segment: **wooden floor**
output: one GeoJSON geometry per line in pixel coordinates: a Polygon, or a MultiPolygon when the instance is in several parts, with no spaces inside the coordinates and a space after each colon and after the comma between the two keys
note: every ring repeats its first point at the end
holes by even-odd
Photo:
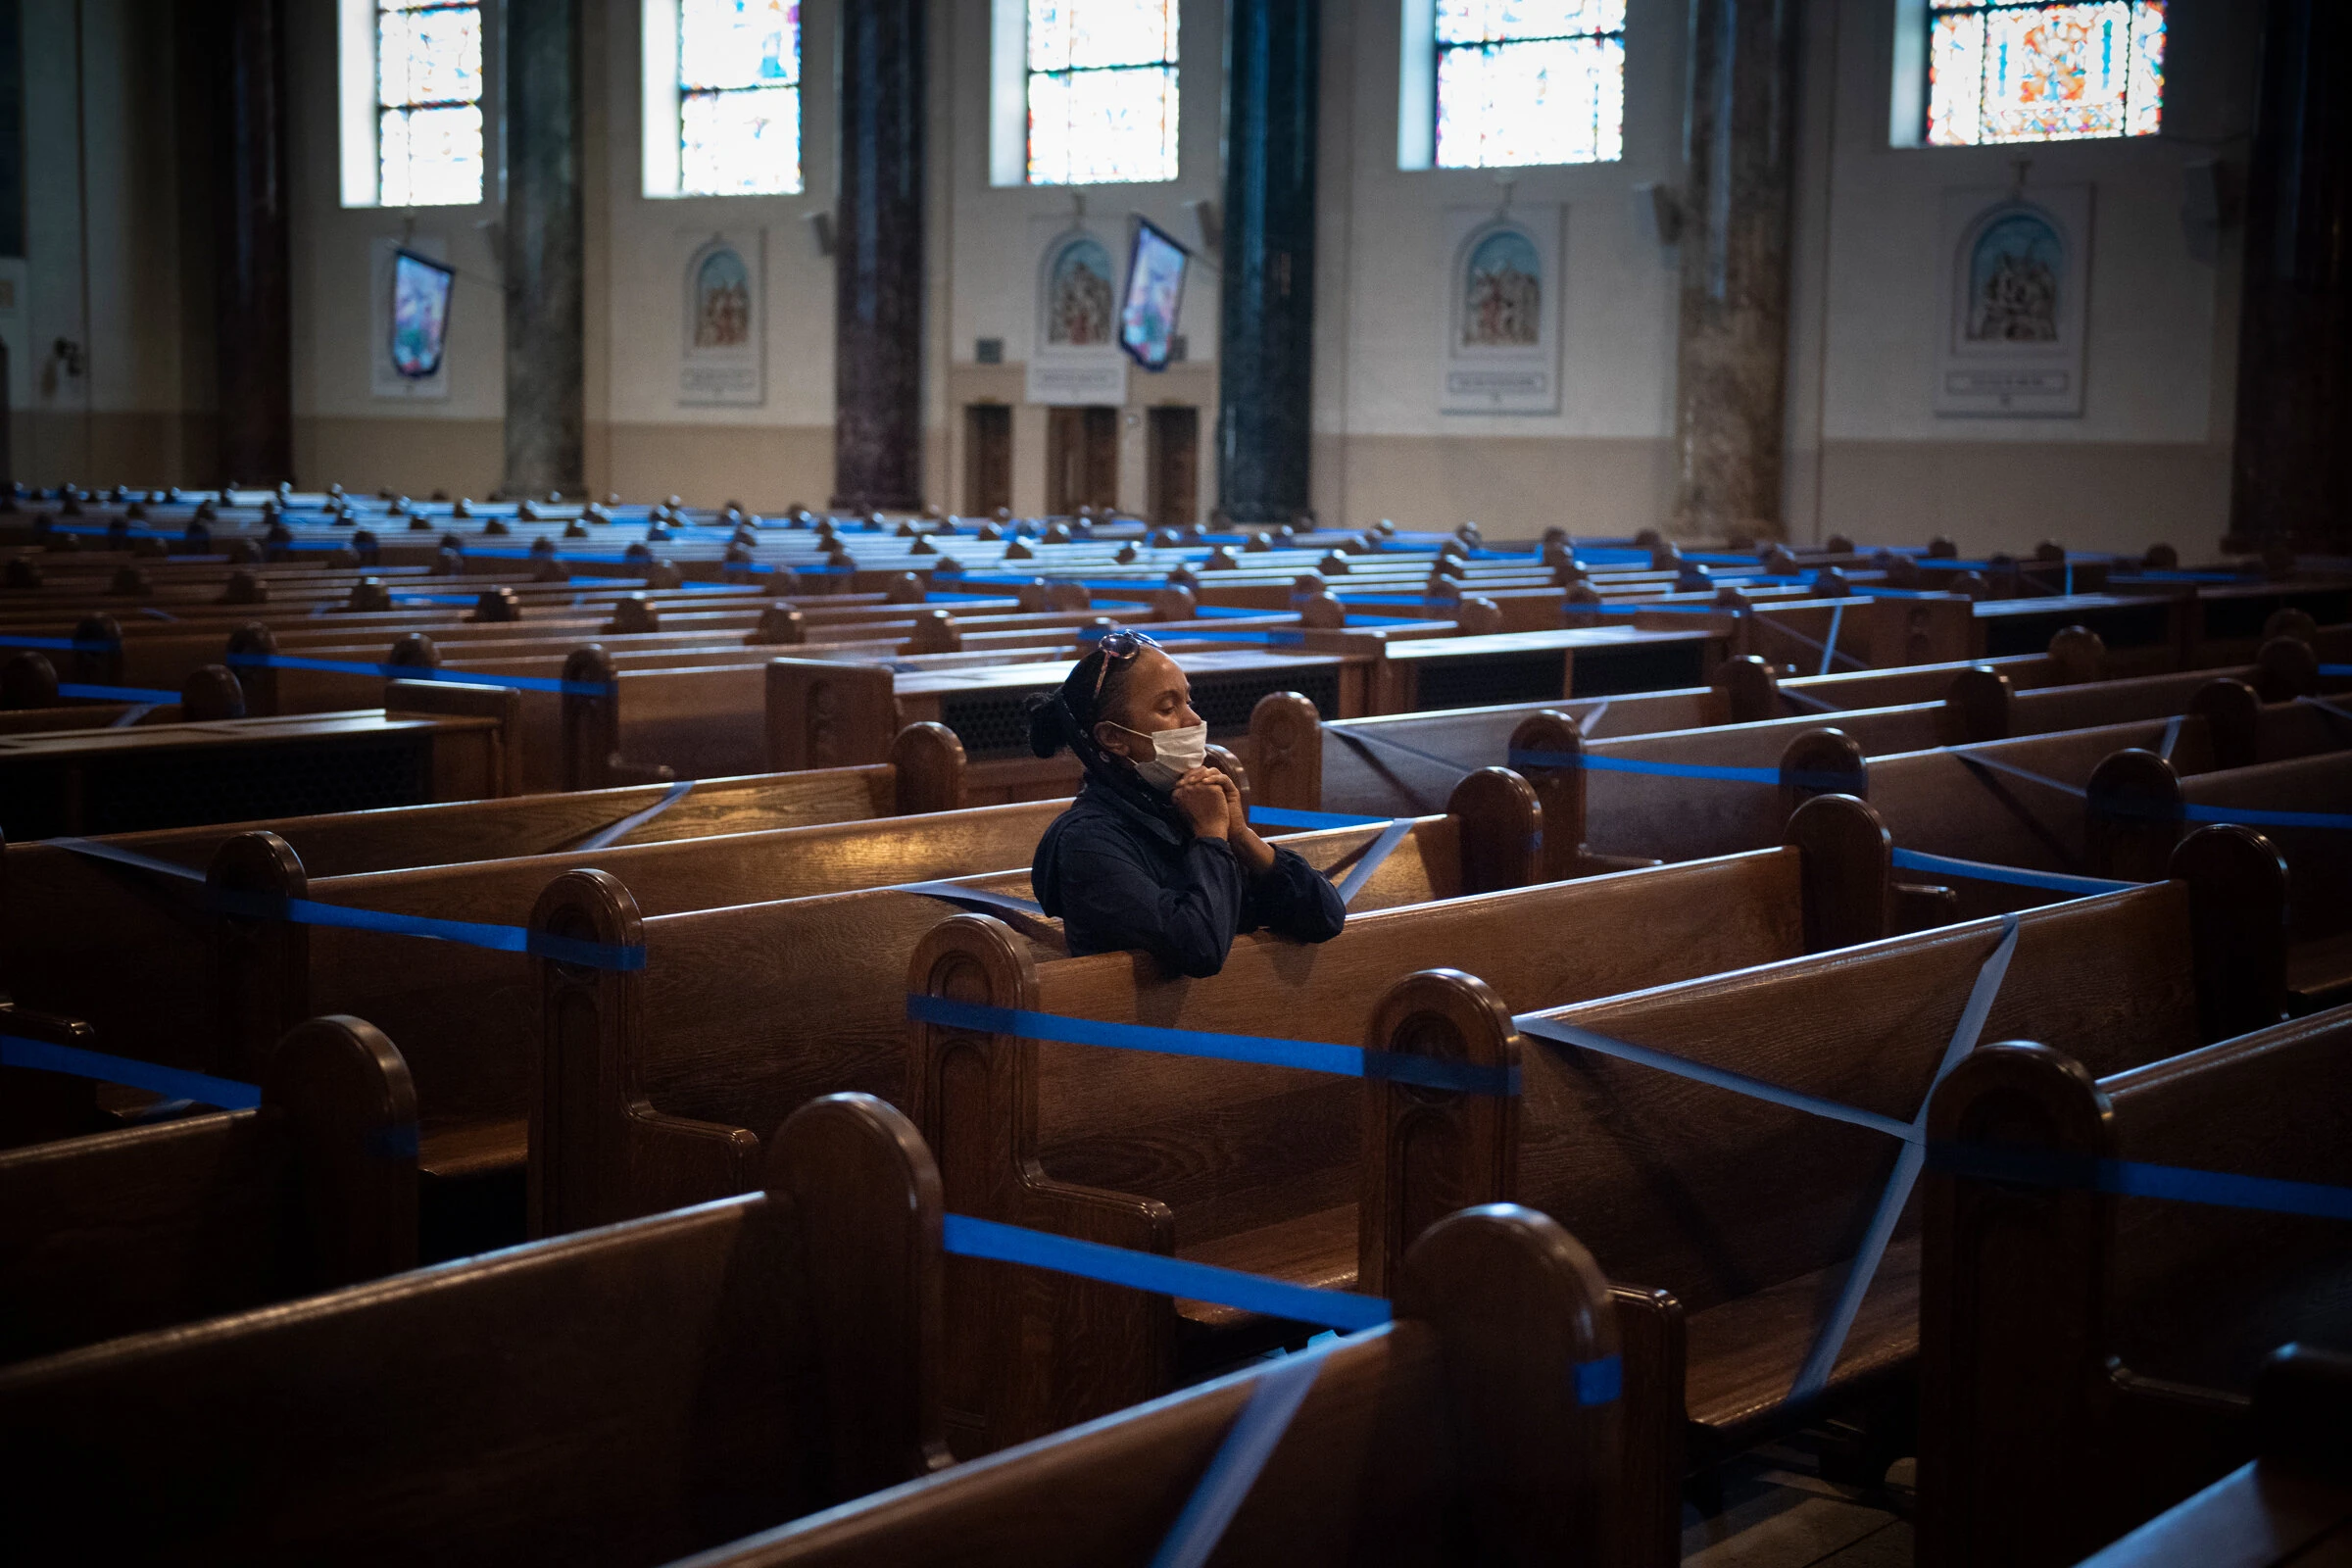
{"type": "Polygon", "coordinates": [[[1823,1480],[1817,1453],[1803,1437],[1757,1449],[1724,1466],[1724,1508],[1710,1517],[1686,1504],[1682,1559],[1687,1568],[1912,1568],[1913,1541],[1908,1517],[1914,1461],[1898,1460],[1882,1488],[1867,1491],[1823,1480]]]}

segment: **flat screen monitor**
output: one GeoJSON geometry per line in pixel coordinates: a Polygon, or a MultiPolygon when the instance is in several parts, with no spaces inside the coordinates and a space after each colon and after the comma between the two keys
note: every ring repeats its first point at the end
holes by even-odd
{"type": "Polygon", "coordinates": [[[1169,364],[1190,252],[1149,221],[1139,220],[1132,250],[1119,329],[1119,344],[1134,361],[1148,370],[1158,371],[1169,364]]]}
{"type": "Polygon", "coordinates": [[[403,249],[394,252],[391,320],[391,362],[398,374],[411,379],[427,379],[441,369],[455,271],[450,268],[403,249]]]}

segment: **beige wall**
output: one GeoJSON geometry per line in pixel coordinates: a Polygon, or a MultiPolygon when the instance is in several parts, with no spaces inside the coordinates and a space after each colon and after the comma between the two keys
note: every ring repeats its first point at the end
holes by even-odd
{"type": "MultiPolygon", "coordinates": [[[[2077,419],[1954,418],[1932,411],[1937,206],[1944,188],[2005,183],[2018,149],[1895,149],[1886,136],[1894,0],[1805,0],[1786,504],[1790,534],[1908,539],[1948,532],[1971,552],[2057,537],[2087,548],[2167,538],[2191,554],[2209,551],[2225,526],[2234,378],[2237,235],[2183,227],[2183,167],[2217,148],[2243,165],[2260,0],[2175,0],[2165,137],[2030,148],[2029,181],[2094,185],[2087,406],[2077,419]]],[[[1630,0],[1625,158],[1616,164],[1514,171],[1510,199],[1565,205],[1561,412],[1538,417],[1440,414],[1433,369],[1446,210],[1501,201],[1492,172],[1396,169],[1399,0],[1325,0],[1311,499],[1325,520],[1527,532],[1557,521],[1581,533],[1622,533],[1662,520],[1671,502],[1676,254],[1659,243],[1633,187],[1677,182],[1686,0],[1630,0]]],[[[833,0],[805,4],[805,191],[775,198],[647,198],[641,174],[640,0],[589,0],[585,14],[588,482],[592,491],[779,507],[831,494],[833,272],[807,220],[834,204],[833,0]],[[765,282],[765,401],[752,408],[684,407],[678,394],[684,263],[718,229],[759,235],[765,282]]],[[[26,0],[30,254],[14,430],[27,478],[211,479],[209,253],[183,174],[170,8],[163,0],[84,0],[78,77],[72,0],[26,0]],[[60,335],[86,343],[88,374],[70,378],[42,355],[60,335]],[[91,308],[81,310],[85,220],[91,308]]],[[[369,245],[412,220],[338,202],[333,7],[292,6],[296,463],[305,483],[480,494],[498,483],[504,396],[495,204],[414,214],[415,230],[444,235],[460,271],[445,402],[384,400],[369,387],[369,245]]],[[[1077,191],[989,185],[990,8],[985,0],[933,0],[925,431],[928,493],[950,509],[962,504],[964,405],[984,399],[1015,404],[1014,503],[1043,506],[1045,411],[1021,403],[1036,311],[1039,226],[1075,211],[1077,191]],[[980,337],[1005,340],[1004,366],[974,363],[980,337]]],[[[1193,241],[1187,201],[1219,198],[1221,3],[1185,0],[1181,177],[1163,184],[1085,189],[1087,214],[1120,228],[1135,212],[1193,241]]],[[[1200,408],[1202,506],[1213,503],[1217,274],[1212,256],[1195,268],[1183,312],[1193,359],[1158,377],[1132,372],[1121,448],[1121,501],[1144,503],[1144,409],[1175,401],[1200,408]]]]}

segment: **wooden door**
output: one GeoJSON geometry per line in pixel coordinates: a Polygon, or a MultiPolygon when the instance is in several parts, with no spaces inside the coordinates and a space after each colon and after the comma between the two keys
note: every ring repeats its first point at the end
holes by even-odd
{"type": "Polygon", "coordinates": [[[1048,514],[1057,515],[1074,514],[1082,504],[1103,512],[1117,508],[1119,409],[1109,407],[1065,407],[1049,410],[1048,444],[1048,514]]]}
{"type": "Polygon", "coordinates": [[[1011,408],[1002,404],[979,404],[966,407],[966,455],[963,510],[967,514],[988,515],[1011,504],[1011,408]]]}
{"type": "Polygon", "coordinates": [[[1187,405],[1151,408],[1148,434],[1148,506],[1152,522],[1160,526],[1181,528],[1199,521],[1199,409],[1187,405]]]}

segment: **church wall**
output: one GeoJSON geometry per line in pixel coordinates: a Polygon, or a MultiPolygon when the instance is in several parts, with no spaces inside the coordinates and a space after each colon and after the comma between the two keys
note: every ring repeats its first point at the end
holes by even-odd
{"type": "MultiPolygon", "coordinates": [[[[1792,536],[1955,537],[1972,553],[2057,537],[2087,548],[2168,538],[2192,555],[2210,550],[2226,521],[2240,235],[2184,220],[2184,166],[2216,154],[2242,171],[2255,85],[2259,0],[2174,0],[2164,137],[2010,149],[1913,149],[1887,145],[1893,0],[1804,0],[1786,511],[1792,536]],[[1941,192],[2006,185],[2029,156],[2028,187],[2093,186],[2085,402],[2080,417],[1960,417],[1934,412],[1941,192]]],[[[1672,505],[1676,259],[1635,187],[1679,182],[1686,0],[1631,0],[1625,154],[1621,163],[1496,172],[1397,169],[1399,0],[1324,0],[1312,504],[1327,521],[1624,532],[1662,521],[1672,505]],[[1501,205],[1562,208],[1558,413],[1441,414],[1437,367],[1450,260],[1447,213],[1501,205]]],[[[833,0],[805,5],[805,191],[771,198],[650,198],[643,194],[639,0],[590,0],[584,12],[588,481],[592,490],[777,506],[831,494],[833,270],[808,220],[834,203],[833,0]],[[719,231],[753,237],[764,284],[764,398],[754,407],[685,406],[680,396],[686,258],[719,231]]],[[[13,346],[18,469],[28,479],[212,481],[209,251],[172,30],[185,23],[162,0],[86,0],[80,74],[27,69],[28,235],[21,319],[0,318],[13,346]],[[85,345],[87,375],[68,377],[47,351],[60,336],[85,345]],[[80,193],[87,181],[90,312],[84,324],[80,193]]],[[[1026,364],[1038,334],[1040,246],[1084,205],[1120,266],[1131,212],[1198,246],[1189,201],[1221,201],[1220,0],[1186,0],[1181,177],[1166,184],[1055,188],[990,184],[991,16],[983,0],[933,0],[925,429],[927,494],[952,510],[965,505],[965,408],[978,401],[1012,405],[1014,508],[1045,506],[1048,410],[1026,402],[1026,364]],[[978,339],[1002,339],[1003,364],[979,364],[978,339]]],[[[289,7],[296,463],[304,482],[483,494],[500,481],[503,370],[495,204],[418,212],[413,231],[441,238],[459,271],[445,400],[377,397],[370,376],[372,246],[411,229],[401,213],[339,206],[334,8],[289,7]]],[[[1201,510],[1213,504],[1218,257],[1195,263],[1182,314],[1191,358],[1157,376],[1131,370],[1119,433],[1119,501],[1145,504],[1147,408],[1165,401],[1200,409],[1201,510]]],[[[66,0],[26,0],[26,61],[73,61],[74,7],[66,0]]]]}

